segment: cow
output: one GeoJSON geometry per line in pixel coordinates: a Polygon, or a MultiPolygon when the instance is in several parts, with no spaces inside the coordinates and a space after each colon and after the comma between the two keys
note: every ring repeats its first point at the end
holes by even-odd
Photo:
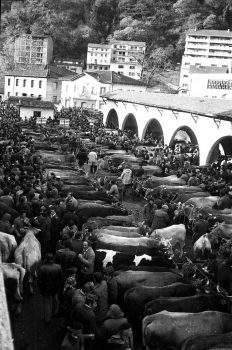
{"type": "Polygon", "coordinates": [[[97,249],[95,252],[95,260],[97,260],[101,262],[103,267],[106,267],[107,264],[110,263],[115,267],[113,268],[117,268],[120,266],[128,264],[127,265],[127,266],[134,263],[135,266],[138,266],[143,260],[143,264],[146,261],[151,261],[152,257],[148,255],[144,254],[139,256],[137,255],[133,255],[125,254],[115,251],[111,250],[97,249]]]}
{"type": "Polygon", "coordinates": [[[136,332],[139,328],[140,330],[142,318],[144,314],[144,310],[146,303],[157,298],[161,296],[177,296],[192,295],[196,293],[196,288],[190,284],[186,284],[179,282],[172,284],[160,287],[154,287],[139,285],[126,291],[124,297],[124,303],[127,313],[129,321],[131,322],[136,332]]]}
{"type": "Polygon", "coordinates": [[[212,253],[212,246],[209,237],[209,233],[207,233],[203,235],[194,243],[193,249],[194,251],[194,255],[195,259],[201,255],[203,257],[205,257],[205,253],[206,254],[212,253]]]}
{"type": "Polygon", "coordinates": [[[111,225],[128,227],[133,225],[134,223],[134,219],[133,215],[128,215],[124,216],[120,215],[114,215],[110,216],[106,216],[105,218],[97,216],[98,217],[92,217],[88,219],[85,225],[85,227],[92,230],[100,228],[104,226],[108,226],[111,225]]]}
{"type": "Polygon", "coordinates": [[[183,255],[183,249],[185,244],[186,234],[186,229],[184,224],[180,224],[178,225],[174,225],[153,231],[150,237],[159,240],[162,244],[162,242],[169,241],[171,244],[172,248],[176,246],[177,245],[179,245],[181,256],[183,255]]]}
{"type": "Polygon", "coordinates": [[[214,236],[223,238],[227,239],[231,239],[232,237],[232,224],[228,224],[228,223],[223,222],[221,223],[217,223],[217,224],[213,229],[211,232],[214,236]]]}
{"type": "Polygon", "coordinates": [[[194,193],[190,192],[192,193],[182,193],[177,196],[174,201],[177,203],[179,202],[184,203],[192,198],[201,197],[209,197],[210,195],[210,193],[208,192],[192,192],[194,193]]]}
{"type": "Polygon", "coordinates": [[[221,197],[215,196],[211,196],[207,197],[198,197],[192,198],[186,201],[185,204],[188,205],[192,205],[199,209],[203,209],[201,208],[208,209],[206,208],[212,209],[219,199],[221,197]]]}
{"type": "Polygon", "coordinates": [[[32,227],[27,230],[26,234],[23,239],[19,246],[16,249],[14,255],[15,262],[23,267],[28,275],[29,289],[31,294],[33,294],[34,293],[33,286],[34,277],[36,277],[37,270],[38,266],[41,261],[41,247],[40,243],[35,236],[40,230],[32,227]]]}
{"type": "Polygon", "coordinates": [[[143,342],[146,349],[152,350],[157,348],[157,344],[161,343],[166,346],[171,346],[179,349],[182,343],[190,336],[203,336],[220,334],[232,331],[232,315],[217,311],[206,311],[198,313],[170,312],[165,311],[160,312],[149,316],[146,316],[143,320],[143,342]]]}
{"type": "Polygon", "coordinates": [[[183,343],[181,347],[181,350],[200,350],[217,349],[227,350],[231,349],[232,341],[232,332],[227,332],[229,333],[210,335],[196,335],[188,337],[183,343]]]}
{"type": "Polygon", "coordinates": [[[14,280],[16,283],[16,287],[15,291],[14,296],[16,300],[22,300],[23,290],[23,280],[25,276],[25,269],[21,266],[15,263],[2,263],[1,268],[2,266],[3,276],[5,281],[9,279],[14,280]]]}
{"type": "Polygon", "coordinates": [[[102,205],[89,202],[80,206],[77,211],[77,215],[83,217],[85,220],[86,221],[91,217],[99,216],[104,217],[111,215],[127,215],[127,211],[118,207],[110,205],[102,205]]]}
{"type": "MultiPolygon", "coordinates": [[[[128,231],[130,230],[125,230],[125,232],[114,230],[112,230],[107,227],[106,227],[99,230],[95,230],[94,233],[96,236],[96,237],[100,238],[100,237],[105,235],[114,236],[122,237],[127,238],[139,238],[142,236],[134,230],[128,231]]],[[[139,229],[137,228],[136,228],[137,230],[139,229]]]]}
{"type": "Polygon", "coordinates": [[[3,232],[0,232],[0,249],[2,262],[7,262],[13,254],[17,246],[17,244],[14,236],[3,232]]]}
{"type": "Polygon", "coordinates": [[[224,304],[220,302],[220,300],[217,295],[213,295],[200,293],[199,294],[187,296],[186,295],[178,296],[179,297],[174,296],[164,297],[162,296],[145,304],[144,313],[145,316],[161,312],[161,311],[166,310],[170,312],[186,312],[195,313],[204,311],[209,310],[226,311],[226,301],[224,304]]]}
{"type": "Polygon", "coordinates": [[[185,181],[179,177],[178,177],[175,175],[170,175],[166,177],[151,176],[151,180],[155,187],[160,186],[158,185],[167,186],[179,186],[186,185],[186,181],[185,181]]]}
{"type": "Polygon", "coordinates": [[[164,245],[156,240],[144,237],[134,238],[130,238],[114,236],[110,235],[102,234],[97,240],[97,249],[107,249],[121,252],[122,253],[126,253],[130,252],[131,255],[140,255],[147,254],[145,255],[155,256],[163,253],[164,255],[166,249],[164,245]]]}
{"type": "Polygon", "coordinates": [[[125,292],[130,289],[137,286],[138,284],[146,286],[155,287],[162,287],[176,282],[180,282],[184,280],[183,279],[182,276],[177,273],[173,272],[160,272],[138,271],[133,271],[129,270],[121,273],[117,276],[116,277],[117,282],[119,291],[122,297],[123,295],[124,297],[125,292]]]}

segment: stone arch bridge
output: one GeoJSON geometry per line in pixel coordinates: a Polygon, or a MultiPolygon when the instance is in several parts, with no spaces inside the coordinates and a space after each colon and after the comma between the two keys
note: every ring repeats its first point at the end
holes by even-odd
{"type": "Polygon", "coordinates": [[[138,134],[139,139],[143,139],[148,132],[157,137],[163,137],[164,143],[171,146],[179,131],[186,133],[191,143],[199,146],[200,160],[200,165],[208,164],[214,161],[218,155],[219,145],[223,153],[232,156],[232,101],[224,99],[215,99],[193,98],[181,95],[174,95],[134,92],[116,91],[103,96],[104,105],[102,110],[104,115],[104,122],[107,127],[118,127],[122,130],[129,129],[138,134]]]}

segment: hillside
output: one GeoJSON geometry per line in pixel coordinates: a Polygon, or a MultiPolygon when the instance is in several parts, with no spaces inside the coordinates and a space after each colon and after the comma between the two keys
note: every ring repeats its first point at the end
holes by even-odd
{"type": "Polygon", "coordinates": [[[11,0],[2,0],[2,4],[1,33],[2,54],[5,61],[10,62],[13,40],[15,36],[22,33],[45,34],[50,34],[54,41],[54,55],[62,57],[85,58],[88,42],[100,43],[114,39],[146,41],[147,49],[144,64],[144,77],[150,83],[154,76],[163,72],[174,71],[181,61],[181,57],[183,53],[185,33],[189,28],[226,29],[232,29],[232,0],[111,0],[28,0],[14,2],[10,10],[11,0]]]}

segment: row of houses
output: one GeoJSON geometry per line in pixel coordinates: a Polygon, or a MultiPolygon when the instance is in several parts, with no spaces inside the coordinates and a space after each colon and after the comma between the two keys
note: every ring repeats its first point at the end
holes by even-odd
{"type": "Polygon", "coordinates": [[[94,72],[85,72],[77,74],[64,68],[60,68],[52,65],[41,66],[27,65],[23,66],[19,65],[5,76],[5,97],[13,102],[20,101],[24,101],[24,108],[20,110],[22,118],[29,118],[33,116],[40,117],[47,117],[48,113],[45,107],[51,107],[51,103],[59,108],[64,107],[80,107],[101,110],[103,105],[103,101],[101,96],[107,93],[115,91],[126,91],[145,92],[147,87],[142,81],[134,79],[112,71],[94,72]],[[30,100],[36,100],[41,102],[33,102],[29,103],[30,100]],[[28,108],[26,110],[26,104],[28,104],[28,108]]]}

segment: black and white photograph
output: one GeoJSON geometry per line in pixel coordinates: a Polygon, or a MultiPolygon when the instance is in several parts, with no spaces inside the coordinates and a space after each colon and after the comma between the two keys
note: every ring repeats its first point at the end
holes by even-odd
{"type": "Polygon", "coordinates": [[[232,350],[232,0],[1,0],[0,53],[0,350],[232,350]]]}

